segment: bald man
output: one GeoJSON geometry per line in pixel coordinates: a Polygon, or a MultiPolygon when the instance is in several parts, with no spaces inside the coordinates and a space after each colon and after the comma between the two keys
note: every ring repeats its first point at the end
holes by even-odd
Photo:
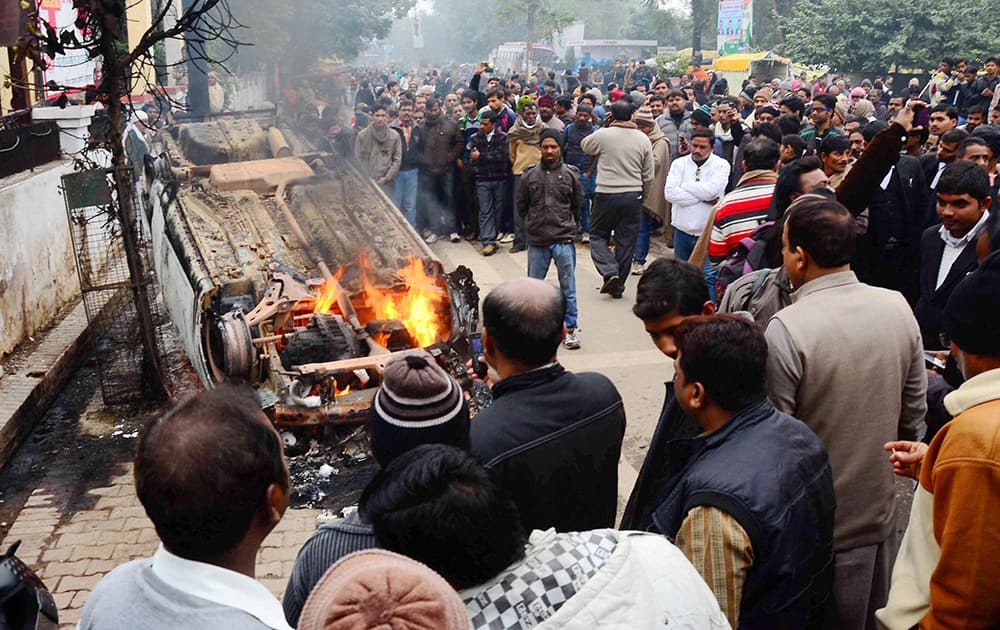
{"type": "Polygon", "coordinates": [[[234,628],[249,630],[290,630],[279,602],[255,577],[256,556],[261,543],[281,519],[288,503],[289,475],[283,454],[281,438],[258,406],[250,389],[224,385],[193,397],[145,427],[138,444],[134,470],[136,492],[162,543],[151,558],[139,559],[120,566],[101,579],[86,602],[79,628],[83,630],[126,628],[181,628],[199,630],[234,628]]]}
{"type": "Polygon", "coordinates": [[[471,429],[472,454],[487,468],[491,468],[512,495],[527,530],[554,528],[561,532],[614,527],[617,502],[617,469],[625,428],[625,412],[619,392],[607,377],[594,373],[575,374],[565,370],[557,361],[557,350],[566,333],[564,322],[566,305],[560,289],[539,279],[521,278],[499,285],[482,302],[484,355],[491,368],[494,403],[476,416],[471,429]]]}

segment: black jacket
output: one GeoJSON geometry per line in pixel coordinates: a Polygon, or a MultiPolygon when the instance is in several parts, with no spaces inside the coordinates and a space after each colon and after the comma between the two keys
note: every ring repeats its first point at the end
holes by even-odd
{"type": "Polygon", "coordinates": [[[402,147],[402,155],[400,167],[399,171],[408,171],[420,168],[423,150],[424,140],[424,131],[422,127],[414,125],[411,126],[410,141],[408,144],[403,131],[395,121],[389,126],[401,135],[402,147]]]}
{"type": "Polygon", "coordinates": [[[471,138],[469,142],[470,154],[470,162],[477,181],[504,181],[511,176],[511,168],[509,154],[509,145],[507,135],[499,129],[494,130],[492,141],[480,128],[471,138]],[[471,151],[474,149],[479,151],[479,159],[471,160],[471,151]]]}
{"type": "Polygon", "coordinates": [[[508,377],[493,387],[494,403],[480,413],[471,424],[471,453],[496,475],[499,481],[511,492],[527,531],[552,527],[562,532],[614,527],[617,502],[617,470],[625,429],[625,412],[619,392],[605,376],[594,373],[573,374],[557,364],[545,368],[508,377]]]}
{"type": "Polygon", "coordinates": [[[583,196],[579,170],[575,166],[567,165],[560,160],[550,170],[542,163],[527,167],[522,176],[517,198],[515,202],[518,213],[524,220],[525,241],[530,245],[546,247],[555,243],[572,242],[576,233],[583,196]]]}
{"type": "Polygon", "coordinates": [[[674,539],[688,511],[697,506],[717,507],[734,518],[748,535],[754,552],[753,564],[743,587],[739,628],[823,628],[833,606],[833,522],[836,503],[830,466],[823,443],[804,423],[776,410],[766,398],[740,411],[726,425],[707,435],[672,441],[666,448],[672,474],[657,491],[651,529],[674,539]]]}
{"type": "Polygon", "coordinates": [[[915,310],[915,315],[920,327],[924,348],[941,349],[940,334],[943,330],[943,311],[949,297],[956,286],[963,278],[977,268],[978,261],[975,249],[977,239],[972,239],[958,256],[941,286],[935,288],[945,245],[939,234],[940,225],[926,229],[922,236],[920,255],[920,297],[915,310]]]}
{"type": "Polygon", "coordinates": [[[464,147],[464,135],[459,132],[456,121],[442,114],[435,120],[426,120],[423,128],[424,140],[421,164],[423,171],[428,174],[438,176],[448,173],[455,164],[464,147]]]}
{"type": "Polygon", "coordinates": [[[667,382],[664,402],[658,422],[634,487],[631,493],[620,524],[620,529],[647,531],[653,526],[652,514],[657,505],[655,501],[657,491],[665,486],[672,468],[668,455],[667,445],[674,440],[695,438],[702,430],[698,423],[684,414],[675,398],[673,382],[667,382]]]}

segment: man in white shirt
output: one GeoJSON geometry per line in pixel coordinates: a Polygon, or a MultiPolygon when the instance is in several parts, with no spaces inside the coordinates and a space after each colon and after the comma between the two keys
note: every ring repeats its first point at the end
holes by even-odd
{"type": "Polygon", "coordinates": [[[730,172],[730,163],[712,152],[715,144],[714,133],[708,129],[693,130],[690,142],[690,154],[673,161],[667,179],[664,192],[666,200],[673,204],[672,223],[674,230],[674,256],[680,260],[688,260],[716,202],[724,195],[730,172]]]}
{"type": "Polygon", "coordinates": [[[942,221],[941,225],[928,228],[921,237],[920,297],[915,308],[915,314],[920,326],[924,347],[930,349],[943,349],[940,337],[943,327],[943,310],[952,291],[963,278],[977,267],[976,240],[987,221],[991,202],[989,176],[981,166],[971,161],[956,161],[941,172],[936,188],[937,214],[942,221]]]}
{"type": "Polygon", "coordinates": [[[225,385],[193,397],[146,427],[139,441],[134,469],[137,493],[162,542],[154,557],[136,560],[117,567],[97,584],[84,607],[79,629],[152,628],[290,630],[279,602],[255,577],[256,554],[262,542],[282,517],[288,503],[289,475],[282,452],[281,439],[248,389],[225,385]]]}

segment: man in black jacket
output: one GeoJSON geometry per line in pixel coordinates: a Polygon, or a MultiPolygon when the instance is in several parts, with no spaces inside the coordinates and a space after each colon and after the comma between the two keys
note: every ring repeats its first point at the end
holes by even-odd
{"type": "Polygon", "coordinates": [[[489,293],[483,303],[483,343],[486,361],[494,370],[493,404],[480,412],[471,425],[471,453],[485,466],[491,469],[516,502],[526,530],[554,528],[558,531],[579,531],[613,527],[617,503],[617,471],[625,428],[625,413],[620,394],[607,377],[594,373],[575,374],[565,370],[556,359],[557,350],[564,337],[565,301],[559,290],[542,280],[523,278],[503,283],[489,293]]]}
{"type": "MultiPolygon", "coordinates": [[[[694,317],[713,315],[716,311],[701,269],[687,262],[669,258],[659,258],[646,268],[637,286],[637,294],[633,312],[642,322],[654,345],[671,360],[677,359],[677,348],[674,337],[675,330],[685,321],[694,317]]],[[[657,506],[661,491],[670,478],[671,468],[667,444],[675,440],[695,437],[701,431],[697,422],[685,414],[677,403],[672,380],[665,383],[666,392],[661,414],[634,487],[629,498],[620,528],[646,531],[653,528],[652,515],[657,506]]]]}
{"type": "Polygon", "coordinates": [[[521,178],[516,203],[516,209],[523,222],[528,251],[528,277],[544,280],[551,261],[555,262],[560,286],[566,305],[564,346],[569,349],[580,349],[580,343],[576,333],[578,315],[575,278],[576,254],[574,239],[578,225],[583,195],[579,169],[562,161],[562,134],[552,129],[544,129],[541,134],[541,160],[539,165],[528,166],[521,178]]]}
{"type": "Polygon", "coordinates": [[[920,297],[915,310],[925,348],[942,350],[945,346],[941,339],[943,311],[948,299],[960,280],[977,268],[976,246],[978,237],[987,221],[991,202],[989,177],[981,166],[969,161],[957,161],[943,170],[936,188],[937,213],[942,222],[940,226],[929,227],[924,233],[921,241],[920,282],[920,297]]]}

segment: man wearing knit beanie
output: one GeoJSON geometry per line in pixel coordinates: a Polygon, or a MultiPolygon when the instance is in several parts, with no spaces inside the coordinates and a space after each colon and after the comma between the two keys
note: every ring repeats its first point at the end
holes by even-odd
{"type": "Polygon", "coordinates": [[[574,239],[578,229],[583,196],[580,171],[576,166],[566,164],[562,159],[563,135],[551,128],[541,132],[541,164],[526,169],[515,200],[517,215],[523,223],[528,252],[527,274],[531,277],[544,281],[551,262],[555,263],[562,293],[566,304],[564,345],[569,349],[577,349],[581,346],[576,333],[578,315],[575,278],[576,254],[574,239]]]}
{"type": "Polygon", "coordinates": [[[1000,253],[986,257],[979,269],[965,277],[952,293],[944,312],[945,334],[951,338],[950,350],[967,381],[945,397],[945,405],[954,418],[937,433],[929,446],[914,442],[889,442],[885,447],[897,473],[920,480],[913,499],[909,524],[896,561],[887,606],[875,614],[886,628],[933,627],[997,627],[1000,623],[1000,603],[994,591],[1000,578],[1000,564],[986,560],[1000,557],[1000,532],[995,525],[1000,517],[1000,328],[996,324],[1000,307],[1000,253]]]}
{"type": "Polygon", "coordinates": [[[648,193],[643,200],[643,211],[640,216],[640,221],[635,252],[633,256],[632,275],[639,275],[643,273],[649,250],[653,219],[657,219],[661,224],[667,221],[667,202],[664,195],[666,181],[671,162],[671,146],[666,136],[657,125],[649,106],[644,106],[639,108],[634,118],[637,128],[648,136],[652,147],[654,163],[654,178],[648,193]]]}
{"type": "MultiPolygon", "coordinates": [[[[373,400],[369,422],[372,451],[379,466],[384,467],[397,457],[422,444],[437,443],[447,444],[466,450],[470,449],[470,423],[468,406],[459,384],[425,351],[420,351],[391,359],[384,368],[382,383],[373,400]]],[[[377,546],[371,525],[363,520],[358,512],[353,512],[345,518],[322,524],[301,549],[293,567],[283,601],[286,618],[291,625],[296,626],[307,596],[330,566],[349,553],[377,546]]]]}
{"type": "Polygon", "coordinates": [[[425,565],[402,555],[388,551],[373,549],[354,553],[340,560],[328,570],[309,596],[299,621],[298,630],[369,630],[373,628],[405,628],[409,630],[472,630],[471,622],[461,597],[441,576],[425,565]]]}

